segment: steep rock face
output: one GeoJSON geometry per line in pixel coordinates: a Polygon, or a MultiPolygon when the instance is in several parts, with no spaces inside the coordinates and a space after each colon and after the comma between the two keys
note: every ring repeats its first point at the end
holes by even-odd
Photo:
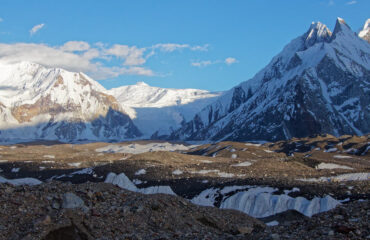
{"type": "Polygon", "coordinates": [[[333,33],[324,25],[320,23],[313,23],[307,32],[290,43],[261,71],[253,78],[228,91],[216,101],[199,112],[193,119],[171,135],[172,139],[195,140],[275,140],[296,137],[303,137],[314,134],[329,133],[334,135],[353,134],[361,135],[370,132],[370,45],[358,37],[343,20],[338,18],[335,29],[333,33]]]}
{"type": "Polygon", "coordinates": [[[49,69],[34,63],[22,62],[14,64],[0,63],[0,102],[2,103],[0,113],[0,137],[2,141],[14,140],[47,139],[67,141],[88,140],[120,140],[137,137],[142,135],[114,97],[108,94],[102,86],[82,73],[74,73],[59,69],[49,69]]]}

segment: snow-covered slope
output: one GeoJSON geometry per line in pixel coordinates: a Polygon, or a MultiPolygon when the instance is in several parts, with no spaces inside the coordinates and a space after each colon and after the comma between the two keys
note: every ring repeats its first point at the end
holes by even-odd
{"type": "Polygon", "coordinates": [[[47,139],[67,141],[86,140],[120,140],[137,137],[141,134],[113,96],[109,95],[102,86],[84,74],[71,72],[56,68],[46,68],[38,64],[26,62],[11,64],[0,62],[0,141],[47,139]]]}
{"type": "Polygon", "coordinates": [[[212,93],[204,90],[192,89],[174,89],[153,87],[141,82],[134,85],[124,86],[109,90],[110,94],[116,97],[119,102],[124,106],[126,106],[125,110],[133,120],[134,124],[143,132],[144,136],[150,137],[155,133],[155,137],[170,134],[172,130],[180,127],[183,122],[191,120],[197,112],[215,100],[222,93],[212,93]]]}
{"type": "Polygon", "coordinates": [[[333,33],[322,23],[313,23],[306,33],[290,42],[268,65],[250,80],[244,82],[225,93],[213,103],[206,107],[180,129],[171,135],[171,139],[196,140],[203,140],[207,139],[218,140],[275,140],[296,137],[303,137],[314,134],[329,133],[334,135],[353,134],[361,135],[370,132],[370,44],[358,37],[342,19],[338,18],[333,33]]]}
{"type": "Polygon", "coordinates": [[[364,25],[363,29],[359,32],[358,36],[367,41],[370,43],[370,19],[368,19],[364,25]]]}

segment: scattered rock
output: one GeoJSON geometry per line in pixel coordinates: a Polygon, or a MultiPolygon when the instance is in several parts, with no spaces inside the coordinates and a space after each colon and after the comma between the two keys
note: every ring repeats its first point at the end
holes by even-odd
{"type": "Polygon", "coordinates": [[[85,205],[83,200],[79,197],[73,193],[70,193],[70,192],[63,195],[63,202],[62,207],[67,209],[80,208],[84,207],[85,205]]]}

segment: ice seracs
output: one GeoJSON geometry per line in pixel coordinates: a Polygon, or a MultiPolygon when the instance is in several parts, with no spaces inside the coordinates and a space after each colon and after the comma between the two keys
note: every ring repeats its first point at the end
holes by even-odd
{"type": "Polygon", "coordinates": [[[274,194],[278,189],[270,187],[246,186],[229,186],[221,189],[215,188],[206,189],[196,196],[191,201],[192,203],[204,206],[215,206],[219,203],[220,208],[229,209],[233,209],[241,211],[253,217],[261,218],[277,214],[289,210],[295,210],[309,217],[320,212],[328,211],[336,206],[341,203],[330,196],[316,197],[310,200],[303,197],[296,197],[294,198],[287,195],[291,192],[299,192],[299,188],[294,188],[291,190],[285,190],[283,194],[274,194]]]}
{"type": "Polygon", "coordinates": [[[114,173],[109,173],[106,178],[105,183],[110,183],[119,187],[125,189],[135,192],[137,192],[145,194],[159,194],[159,193],[172,195],[176,195],[169,186],[153,186],[145,188],[137,188],[135,184],[123,173],[118,174],[118,175],[114,173]]]}

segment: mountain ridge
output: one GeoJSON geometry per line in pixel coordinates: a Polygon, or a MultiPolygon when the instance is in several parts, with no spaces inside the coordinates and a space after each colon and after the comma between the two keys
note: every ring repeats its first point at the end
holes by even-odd
{"type": "Polygon", "coordinates": [[[369,95],[370,85],[370,45],[358,37],[342,19],[338,19],[332,34],[326,26],[320,23],[313,23],[307,32],[292,41],[263,69],[251,79],[240,84],[224,94],[214,103],[208,106],[180,129],[171,134],[170,139],[193,140],[211,139],[215,141],[226,140],[244,141],[249,140],[275,140],[296,137],[302,137],[314,134],[327,133],[335,135],[350,134],[361,135],[370,131],[369,121],[370,117],[369,95]]]}
{"type": "Polygon", "coordinates": [[[2,90],[0,94],[0,125],[1,129],[0,138],[9,140],[14,139],[40,139],[74,141],[86,139],[91,140],[118,140],[126,138],[135,138],[142,135],[114,97],[108,94],[104,88],[98,83],[82,73],[74,73],[58,68],[47,68],[35,63],[22,62],[14,64],[0,63],[1,72],[0,83],[2,90]]]}

